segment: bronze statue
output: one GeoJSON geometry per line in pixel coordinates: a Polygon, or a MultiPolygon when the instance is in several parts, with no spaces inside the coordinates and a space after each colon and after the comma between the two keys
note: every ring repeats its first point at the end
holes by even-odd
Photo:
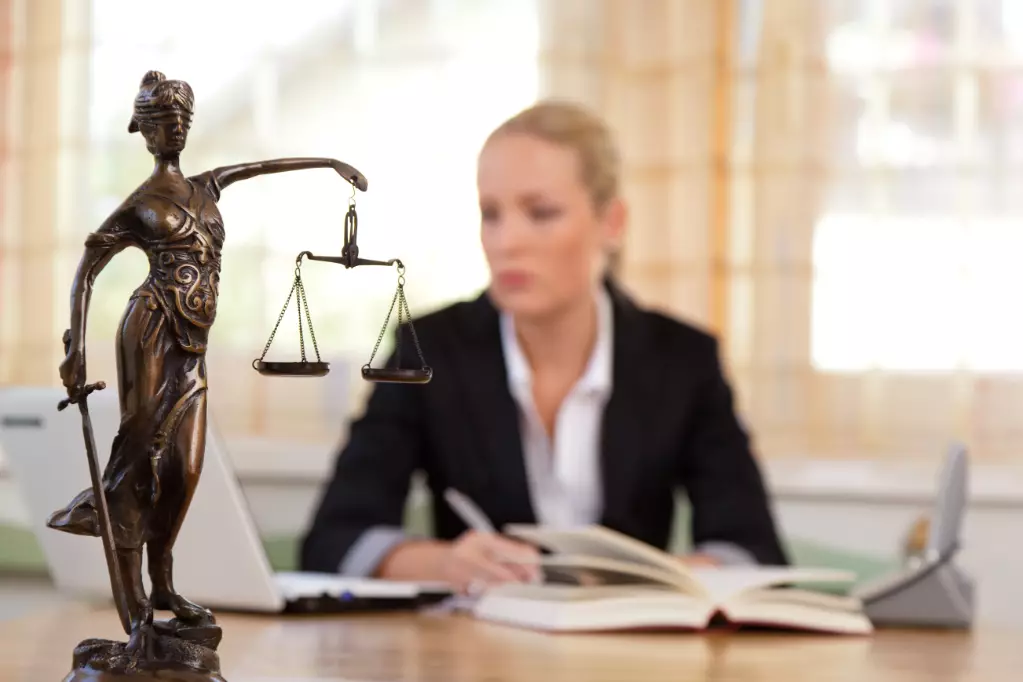
{"type": "Polygon", "coordinates": [[[174,587],[172,551],[200,477],[204,455],[207,400],[206,348],[217,309],[218,283],[225,230],[217,205],[221,192],[235,182],[267,174],[315,168],[332,168],[356,189],[367,190],[366,177],[348,164],[329,158],[286,158],[223,167],[186,177],[178,161],[185,146],[195,103],[190,85],[152,70],[142,78],[128,132],[140,132],[156,162],[153,172],[85,241],[85,248],[72,287],[70,329],[65,334],[66,355],[59,372],[69,397],[60,407],[74,403],[81,407],[94,484],[49,517],[48,526],[68,533],[103,537],[114,596],[129,641],[85,640],[75,652],[75,670],[67,679],[104,679],[104,675],[149,674],[156,670],[176,669],[200,679],[220,679],[216,650],[221,637],[212,612],[180,595],[174,587]],[[100,481],[85,399],[103,384],[86,385],[86,323],[92,285],[98,274],[117,253],[130,245],[142,249],[149,259],[150,273],[129,299],[116,336],[121,424],[100,481]],[[142,575],[142,549],[146,547],[152,590],[147,596],[142,575]],[[173,611],[174,620],[154,623],[153,609],[173,611]]]}

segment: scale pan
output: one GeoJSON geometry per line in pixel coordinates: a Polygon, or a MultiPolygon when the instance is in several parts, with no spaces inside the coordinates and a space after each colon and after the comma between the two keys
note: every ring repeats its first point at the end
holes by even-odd
{"type": "Polygon", "coordinates": [[[253,368],[261,374],[265,376],[311,377],[321,377],[329,374],[329,364],[325,362],[265,362],[257,359],[253,361],[253,368]]]}
{"type": "Polygon", "coordinates": [[[430,382],[433,373],[432,368],[413,369],[393,368],[374,368],[367,366],[363,366],[361,371],[364,379],[368,381],[382,383],[424,384],[430,382]]]}

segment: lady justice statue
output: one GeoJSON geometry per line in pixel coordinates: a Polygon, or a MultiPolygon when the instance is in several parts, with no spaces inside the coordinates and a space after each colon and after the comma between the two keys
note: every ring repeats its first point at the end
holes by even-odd
{"type": "Polygon", "coordinates": [[[125,674],[146,675],[146,668],[178,667],[186,674],[200,674],[196,679],[220,679],[216,652],[221,635],[211,611],[187,600],[174,588],[172,550],[200,477],[204,454],[208,388],[205,356],[209,334],[216,315],[219,277],[225,229],[217,204],[223,190],[236,182],[266,174],[315,168],[332,168],[357,189],[367,190],[366,177],[349,165],[330,158],[287,158],[222,167],[189,177],[182,172],[179,157],[185,146],[193,111],[194,93],[188,84],[151,70],[142,78],[128,132],[140,132],[156,162],[152,173],[85,241],[85,249],[72,285],[70,329],[65,334],[66,356],[59,369],[68,396],[65,404],[78,403],[87,421],[86,395],[102,385],[86,386],[86,324],[92,286],[97,275],[118,252],[130,245],[142,249],[149,259],[150,273],[129,299],[116,338],[121,423],[97,492],[95,483],[49,517],[47,526],[67,533],[103,537],[114,596],[128,640],[126,644],[104,640],[85,640],[76,649],[71,679],[110,679],[125,674]],[[152,591],[147,596],[141,571],[143,546],[147,552],[152,591]],[[173,611],[174,621],[153,623],[153,609],[173,611]]]}

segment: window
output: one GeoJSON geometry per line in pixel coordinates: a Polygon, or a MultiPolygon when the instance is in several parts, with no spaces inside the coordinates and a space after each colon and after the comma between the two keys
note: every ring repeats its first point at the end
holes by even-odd
{"type": "Polygon", "coordinates": [[[1023,286],[1023,232],[1019,220],[1018,179],[1023,136],[1023,84],[1016,72],[1023,57],[1023,5],[1013,0],[932,1],[924,2],[857,2],[862,14],[837,25],[827,37],[827,58],[840,105],[833,138],[837,164],[815,232],[813,254],[812,360],[815,367],[825,371],[947,372],[961,369],[984,373],[1023,371],[1023,311],[1017,301],[1023,286]]]}

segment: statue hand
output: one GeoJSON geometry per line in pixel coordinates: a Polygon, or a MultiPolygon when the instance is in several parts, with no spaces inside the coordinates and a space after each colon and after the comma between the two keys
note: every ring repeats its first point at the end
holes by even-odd
{"type": "Polygon", "coordinates": [[[86,366],[84,350],[80,349],[72,348],[68,352],[61,364],[59,370],[62,381],[68,392],[69,398],[75,398],[83,390],[86,380],[86,366]]]}
{"type": "Polygon", "coordinates": [[[359,171],[350,165],[338,160],[332,160],[331,164],[335,171],[358,189],[362,191],[367,191],[368,187],[368,182],[365,176],[359,171]]]}

